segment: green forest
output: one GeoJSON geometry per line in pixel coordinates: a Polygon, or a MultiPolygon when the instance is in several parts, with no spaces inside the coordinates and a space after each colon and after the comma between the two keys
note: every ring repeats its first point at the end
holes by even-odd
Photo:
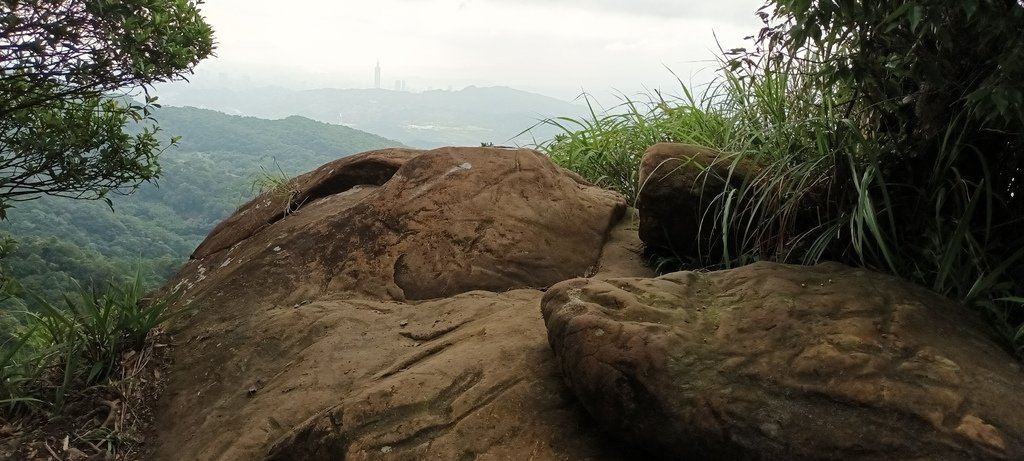
{"type": "Polygon", "coordinates": [[[155,110],[165,137],[181,137],[178,143],[160,157],[161,176],[154,184],[146,183],[131,195],[110,195],[112,207],[104,202],[47,197],[16,203],[0,226],[5,239],[3,269],[24,288],[50,301],[60,301],[64,292],[73,292],[76,281],[84,287],[102,286],[113,279],[129,277],[139,270],[147,287],[155,287],[175,271],[214,226],[257,192],[253,183],[263,174],[295,176],[332,160],[358,152],[399,145],[393,141],[350,128],[323,123],[296,116],[277,121],[236,116],[195,108],[166,107],[155,110]]]}

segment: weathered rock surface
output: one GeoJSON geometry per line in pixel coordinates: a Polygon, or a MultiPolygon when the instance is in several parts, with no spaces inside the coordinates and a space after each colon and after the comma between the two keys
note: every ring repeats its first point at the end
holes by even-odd
{"type": "Polygon", "coordinates": [[[309,202],[363,186],[379,186],[390,180],[402,165],[421,151],[410,149],[392,148],[374,151],[342,158],[324,165],[312,171],[292,179],[285,193],[267,193],[243,205],[231,216],[217,225],[191,255],[191,259],[202,259],[248,238],[309,202]]]}
{"type": "MultiPolygon", "coordinates": [[[[929,459],[1024,459],[1024,420],[1015,404],[1024,389],[1020,364],[992,343],[974,317],[935,295],[884,276],[836,265],[805,267],[762,264],[712,273],[681,272],[656,278],[640,264],[640,243],[621,196],[590,186],[531,150],[447,148],[430,151],[381,150],[339,160],[293,180],[284,192],[261,195],[215,229],[169,286],[196,310],[176,327],[175,363],[156,415],[157,436],[149,460],[523,459],[530,460],[721,459],[929,459]]],[[[682,148],[699,162],[717,168],[717,156],[693,147],[655,146],[645,159],[644,181],[674,186],[646,197],[656,202],[698,184],[695,170],[680,169],[657,180],[682,148]]],[[[672,233],[694,223],[681,218],[702,213],[692,195],[672,233]]]]}
{"type": "Polygon", "coordinates": [[[499,291],[525,287],[542,287],[593,271],[609,228],[621,218],[626,206],[619,195],[585,184],[535,151],[474,148],[446,148],[431,151],[387,150],[366,153],[336,161],[292,181],[296,193],[289,198],[265,194],[246,205],[212,232],[177,278],[174,289],[184,289],[188,296],[199,296],[214,288],[225,298],[271,296],[286,299],[281,302],[300,302],[316,292],[351,292],[383,299],[418,300],[443,297],[476,289],[499,291]]]}
{"type": "Polygon", "coordinates": [[[651,448],[665,459],[907,460],[1024,459],[1024,416],[1018,403],[1024,392],[1024,375],[1017,361],[994,344],[976,318],[943,298],[890,277],[833,264],[805,267],[760,263],[738,269],[708,273],[679,272],[652,279],[574,280],[557,284],[544,295],[542,308],[551,345],[557,356],[565,379],[586,409],[611,432],[651,448]]]}
{"type": "Polygon", "coordinates": [[[157,438],[150,460],[524,459],[545,460],[617,460],[631,457],[596,430],[561,381],[538,310],[543,287],[574,276],[650,276],[640,263],[639,246],[621,197],[586,184],[531,150],[440,149],[423,152],[396,150],[373,152],[336,161],[298,179],[295,207],[268,195],[258,198],[216,229],[168,287],[177,287],[197,312],[176,327],[175,364],[156,414],[157,438]]]}
{"type": "Polygon", "coordinates": [[[693,145],[670,143],[660,143],[649,148],[642,158],[639,170],[640,189],[637,198],[637,206],[640,216],[639,236],[649,252],[673,255],[683,260],[692,259],[722,251],[719,226],[720,220],[711,206],[717,194],[728,188],[736,188],[760,174],[760,169],[750,161],[734,159],[707,148],[693,145]]]}

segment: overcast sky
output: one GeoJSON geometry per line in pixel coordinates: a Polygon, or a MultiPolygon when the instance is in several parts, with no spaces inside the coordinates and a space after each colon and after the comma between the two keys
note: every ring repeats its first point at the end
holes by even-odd
{"type": "Polygon", "coordinates": [[[760,26],[754,14],[762,0],[379,0],[369,1],[303,0],[208,0],[200,8],[214,28],[217,42],[217,57],[201,64],[194,80],[198,85],[279,83],[299,87],[373,87],[373,68],[379,59],[382,70],[382,88],[393,88],[396,80],[404,80],[409,90],[453,87],[502,85],[535,91],[569,100],[584,90],[594,93],[610,93],[614,90],[631,94],[644,88],[677,89],[667,66],[686,80],[707,78],[698,73],[713,66],[716,34],[724,47],[741,45],[743,37],[754,34],[760,26]]]}

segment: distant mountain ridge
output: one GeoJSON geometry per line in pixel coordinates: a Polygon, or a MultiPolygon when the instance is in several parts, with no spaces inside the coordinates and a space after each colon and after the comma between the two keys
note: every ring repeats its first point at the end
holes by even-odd
{"type": "Polygon", "coordinates": [[[162,159],[173,158],[176,152],[233,152],[249,156],[276,156],[300,169],[293,172],[298,174],[334,158],[324,158],[332,152],[345,155],[383,147],[393,147],[404,146],[400,142],[350,127],[327,123],[296,115],[271,119],[227,114],[222,111],[193,107],[177,107],[165,105],[156,111],[155,115],[164,133],[170,136],[180,136],[180,143],[162,159]]]}
{"type": "Polygon", "coordinates": [[[549,139],[559,131],[549,126],[540,126],[527,134],[519,134],[545,118],[584,115],[585,107],[538,94],[506,87],[469,87],[456,91],[434,90],[417,93],[379,89],[335,89],[293,90],[276,87],[242,90],[181,88],[183,87],[162,87],[158,93],[163,103],[178,106],[191,106],[216,110],[231,114],[277,119],[297,115],[328,123],[348,126],[400,141],[410,146],[427,148],[445,145],[479,145],[483,143],[527,145],[549,139]]]}

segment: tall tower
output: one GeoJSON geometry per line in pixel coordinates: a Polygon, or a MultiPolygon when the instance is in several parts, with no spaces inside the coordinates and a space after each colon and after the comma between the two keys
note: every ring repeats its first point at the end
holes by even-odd
{"type": "Polygon", "coordinates": [[[375,69],[374,88],[378,89],[380,88],[381,78],[381,69],[380,64],[378,59],[375,69]]]}

